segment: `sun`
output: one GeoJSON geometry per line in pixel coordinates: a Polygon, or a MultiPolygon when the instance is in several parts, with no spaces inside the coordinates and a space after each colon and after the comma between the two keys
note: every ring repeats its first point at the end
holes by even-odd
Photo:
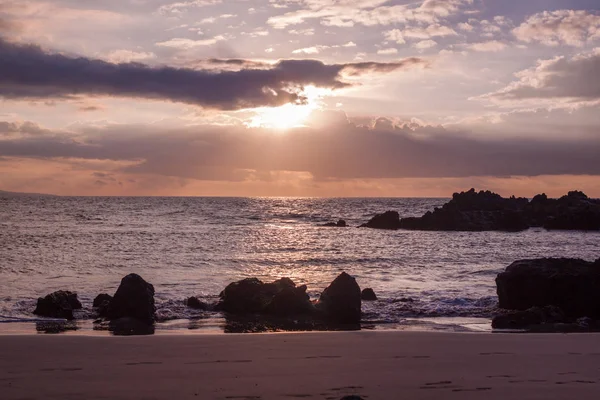
{"type": "Polygon", "coordinates": [[[314,109],[315,108],[308,105],[304,105],[286,104],[282,106],[271,108],[266,108],[262,110],[253,118],[252,125],[282,130],[303,126],[309,116],[314,109]]]}
{"type": "Polygon", "coordinates": [[[294,104],[290,103],[277,107],[265,107],[255,110],[255,115],[247,125],[251,127],[260,127],[269,128],[277,130],[284,130],[304,126],[309,118],[312,112],[321,108],[321,104],[320,99],[331,91],[310,86],[303,89],[302,94],[307,101],[303,104],[294,104]]]}

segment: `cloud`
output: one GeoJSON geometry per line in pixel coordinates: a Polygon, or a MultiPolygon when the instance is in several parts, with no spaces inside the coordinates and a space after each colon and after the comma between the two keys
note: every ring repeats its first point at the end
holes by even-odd
{"type": "Polygon", "coordinates": [[[330,48],[327,46],[317,45],[319,46],[313,46],[305,48],[297,49],[292,51],[293,54],[317,54],[321,52],[322,50],[330,48]]]}
{"type": "Polygon", "coordinates": [[[419,39],[428,39],[434,37],[454,36],[457,35],[456,31],[446,26],[443,26],[439,24],[431,24],[424,28],[422,27],[416,27],[408,28],[403,31],[403,36],[408,38],[419,39]]]}
{"type": "Polygon", "coordinates": [[[539,61],[535,67],[520,72],[515,75],[519,79],[499,91],[485,95],[483,98],[499,100],[521,100],[536,99],[578,101],[591,101],[600,100],[600,49],[596,49],[592,52],[579,54],[571,58],[563,56],[556,57],[552,59],[539,61]]]}
{"type": "MultiPolygon", "coordinates": [[[[86,58],[72,58],[64,55],[47,53],[38,46],[9,43],[0,39],[0,97],[12,99],[43,98],[68,98],[79,95],[128,97],[163,100],[193,104],[209,108],[224,109],[234,109],[281,105],[293,102],[303,102],[304,98],[298,91],[306,85],[334,89],[351,85],[341,79],[345,70],[362,71],[361,64],[336,64],[328,65],[316,60],[282,60],[267,69],[252,68],[235,71],[213,71],[166,67],[154,68],[138,63],[114,64],[99,60],[86,58]]],[[[408,59],[389,64],[391,69],[396,70],[428,65],[425,60],[408,59]]]]}
{"type": "Polygon", "coordinates": [[[297,25],[311,19],[319,19],[324,26],[351,27],[357,24],[366,26],[387,25],[398,23],[415,22],[437,23],[440,19],[448,17],[459,12],[463,7],[473,4],[473,0],[426,0],[419,5],[412,4],[406,5],[385,5],[390,2],[386,0],[344,0],[337,2],[315,0],[304,2],[301,9],[280,15],[270,17],[267,23],[277,29],[283,29],[292,25],[297,25]]]}
{"type": "Polygon", "coordinates": [[[571,138],[562,136],[557,138],[513,136],[470,135],[466,132],[409,122],[394,122],[380,118],[372,126],[362,126],[349,122],[341,112],[327,111],[336,115],[321,116],[319,120],[327,122],[288,131],[283,135],[262,128],[204,125],[164,129],[153,125],[108,125],[101,127],[79,127],[77,131],[64,136],[59,134],[0,139],[0,156],[42,159],[57,159],[110,160],[124,164],[117,172],[132,174],[168,176],[191,179],[238,182],[258,174],[276,171],[287,171],[310,174],[315,180],[324,182],[352,179],[372,179],[489,176],[586,175],[600,175],[600,163],[596,160],[600,150],[600,139],[596,136],[571,138]]]}
{"type": "Polygon", "coordinates": [[[114,63],[126,63],[144,61],[154,59],[156,58],[156,54],[149,52],[139,52],[128,50],[120,49],[122,50],[114,50],[107,54],[106,59],[114,63]]]}
{"type": "Polygon", "coordinates": [[[177,13],[181,13],[189,8],[196,7],[203,7],[222,3],[222,0],[193,0],[191,1],[179,2],[163,5],[156,11],[162,14],[177,13]]]}
{"type": "Polygon", "coordinates": [[[513,30],[513,34],[520,40],[528,43],[537,42],[550,46],[557,46],[561,44],[580,47],[586,43],[594,39],[600,39],[600,15],[582,10],[559,10],[555,11],[545,11],[541,13],[535,14],[527,19],[523,24],[513,30]]]}
{"type": "Polygon", "coordinates": [[[470,44],[466,47],[472,50],[479,52],[497,52],[505,49],[508,46],[504,43],[496,40],[484,42],[470,44]]]}
{"type": "Polygon", "coordinates": [[[174,38],[167,41],[160,42],[156,43],[157,46],[174,48],[182,50],[188,50],[197,47],[208,46],[213,45],[221,41],[225,40],[225,36],[219,35],[212,38],[206,39],[196,40],[185,38],[174,38]]]}
{"type": "Polygon", "coordinates": [[[414,44],[413,47],[420,50],[423,50],[431,48],[437,46],[437,42],[436,42],[432,40],[424,40],[414,44]]]}
{"type": "Polygon", "coordinates": [[[382,55],[394,55],[398,53],[398,50],[395,48],[384,48],[386,49],[381,49],[377,51],[377,54],[382,55]]]}

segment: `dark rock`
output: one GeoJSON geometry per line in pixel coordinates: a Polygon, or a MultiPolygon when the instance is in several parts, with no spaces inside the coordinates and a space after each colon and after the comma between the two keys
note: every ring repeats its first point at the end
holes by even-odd
{"type": "Polygon", "coordinates": [[[528,199],[516,198],[512,197],[508,199],[503,198],[499,195],[488,191],[477,192],[473,189],[466,192],[455,193],[451,201],[447,203],[441,208],[437,208],[432,212],[428,212],[420,218],[403,218],[399,224],[402,229],[415,230],[441,231],[488,231],[492,230],[516,232],[528,229],[529,224],[523,210],[528,203],[528,199]]]}
{"type": "Polygon", "coordinates": [[[355,395],[348,395],[343,397],[339,400],[363,400],[363,398],[359,396],[355,395]]]}
{"type": "Polygon", "coordinates": [[[584,193],[577,191],[570,192],[559,199],[550,199],[544,194],[536,195],[530,202],[524,198],[504,198],[497,194],[489,191],[483,191],[477,192],[473,189],[466,192],[455,193],[452,199],[442,207],[417,218],[405,218],[400,221],[400,228],[412,230],[451,231],[503,231],[516,232],[525,230],[531,227],[544,227],[548,229],[587,230],[600,230],[600,201],[588,198],[584,193]]]}
{"type": "Polygon", "coordinates": [[[533,307],[524,311],[514,311],[504,314],[495,316],[492,321],[492,327],[495,329],[525,329],[536,325],[549,324],[565,323],[566,319],[564,314],[560,308],[553,306],[546,306],[544,307],[533,307]]]}
{"type": "Polygon", "coordinates": [[[107,316],[109,306],[112,299],[112,296],[111,296],[107,294],[100,294],[94,299],[93,303],[93,307],[96,309],[98,316],[103,317],[107,316]]]}
{"type": "Polygon", "coordinates": [[[359,227],[363,227],[375,229],[390,230],[395,230],[400,229],[400,218],[398,212],[394,211],[388,211],[382,214],[379,214],[374,217],[368,222],[359,227]]]}
{"type": "Polygon", "coordinates": [[[199,310],[207,310],[209,307],[207,303],[203,302],[196,297],[192,296],[193,297],[189,297],[186,301],[186,305],[191,308],[199,310]]]}
{"type": "Polygon", "coordinates": [[[269,304],[266,306],[265,311],[270,314],[282,316],[305,314],[311,313],[314,309],[306,292],[308,286],[304,285],[299,287],[285,287],[273,296],[269,304]]]}
{"type": "Polygon", "coordinates": [[[583,317],[600,318],[600,259],[595,262],[589,262],[578,259],[559,259],[546,258],[540,259],[515,261],[505,271],[497,275],[496,282],[500,308],[511,310],[527,310],[534,307],[556,306],[562,310],[567,318],[571,319],[583,317]]]}
{"type": "Polygon", "coordinates": [[[154,288],[152,284],[146,282],[143,278],[136,274],[130,274],[123,278],[113,298],[110,302],[105,316],[110,319],[133,318],[145,323],[150,324],[154,323],[156,310],[154,299],[154,288]]]}
{"type": "Polygon", "coordinates": [[[93,301],[93,307],[96,308],[100,307],[108,303],[112,300],[112,296],[104,293],[103,294],[99,294],[93,301]]]}
{"type": "Polygon", "coordinates": [[[367,289],[363,289],[361,293],[361,299],[364,301],[376,301],[377,299],[377,297],[373,289],[369,288],[365,288],[367,289]]]}
{"type": "Polygon", "coordinates": [[[74,320],[73,311],[74,310],[83,308],[77,297],[77,294],[73,292],[60,290],[52,293],[42,298],[38,298],[36,307],[34,311],[34,314],[46,317],[57,318],[63,318],[69,320],[74,320]]]}
{"type": "Polygon", "coordinates": [[[361,318],[361,290],[355,279],[344,271],[323,291],[316,306],[318,310],[322,312],[330,320],[342,323],[359,323],[361,318]]]}
{"type": "Polygon", "coordinates": [[[283,278],[271,283],[265,283],[255,278],[248,278],[243,280],[229,284],[220,295],[221,299],[219,307],[225,312],[242,314],[249,313],[272,313],[280,315],[285,314],[292,314],[312,309],[312,305],[309,300],[305,285],[297,288],[294,282],[288,278],[283,278]]]}
{"type": "Polygon", "coordinates": [[[327,223],[320,226],[324,227],[346,227],[348,226],[345,220],[339,220],[336,224],[335,222],[327,223]]]}

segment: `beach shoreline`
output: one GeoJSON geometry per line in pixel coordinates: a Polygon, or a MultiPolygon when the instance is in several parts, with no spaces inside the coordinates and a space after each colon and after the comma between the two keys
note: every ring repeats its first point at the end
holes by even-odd
{"type": "Polygon", "coordinates": [[[346,395],[357,395],[369,400],[380,399],[498,398],[541,399],[596,398],[600,392],[598,334],[499,334],[361,331],[347,332],[205,335],[157,335],[142,337],[111,337],[52,335],[32,335],[0,336],[0,391],[6,400],[28,398],[61,399],[269,399],[339,399],[346,395]]]}

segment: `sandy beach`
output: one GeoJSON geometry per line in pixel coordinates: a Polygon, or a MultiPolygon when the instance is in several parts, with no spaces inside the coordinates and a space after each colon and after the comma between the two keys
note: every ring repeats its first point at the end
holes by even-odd
{"type": "Polygon", "coordinates": [[[136,337],[37,336],[29,335],[0,337],[0,391],[2,399],[124,399],[339,399],[346,395],[358,395],[365,399],[545,399],[591,399],[600,396],[599,336],[595,334],[566,335],[562,334],[464,334],[409,332],[367,332],[236,335],[191,335],[136,337]]]}

